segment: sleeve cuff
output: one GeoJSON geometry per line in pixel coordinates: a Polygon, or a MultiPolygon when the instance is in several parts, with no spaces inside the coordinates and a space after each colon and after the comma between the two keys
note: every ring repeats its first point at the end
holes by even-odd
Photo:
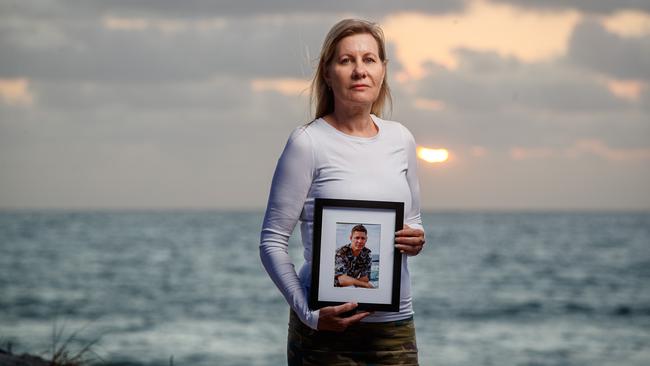
{"type": "Polygon", "coordinates": [[[314,311],[310,311],[306,314],[303,315],[305,316],[300,317],[302,322],[306,325],[310,327],[312,329],[317,330],[320,310],[316,310],[314,311]]]}
{"type": "Polygon", "coordinates": [[[419,223],[411,223],[407,222],[406,224],[410,227],[414,229],[419,229],[423,231],[424,231],[423,225],[419,223]]]}

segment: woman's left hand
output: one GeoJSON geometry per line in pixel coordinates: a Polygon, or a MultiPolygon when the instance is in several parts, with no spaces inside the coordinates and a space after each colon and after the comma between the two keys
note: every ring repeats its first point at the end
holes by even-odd
{"type": "Polygon", "coordinates": [[[405,254],[412,256],[418,255],[422,250],[425,243],[425,236],[423,230],[411,228],[405,224],[403,229],[396,232],[395,242],[396,242],[395,247],[405,254]]]}

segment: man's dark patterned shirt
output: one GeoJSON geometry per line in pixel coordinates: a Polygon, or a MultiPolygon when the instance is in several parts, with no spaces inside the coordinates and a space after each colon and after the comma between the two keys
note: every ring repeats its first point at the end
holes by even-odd
{"type": "Polygon", "coordinates": [[[370,277],[372,259],[371,258],[371,250],[365,247],[361,251],[358,256],[354,257],[351,244],[349,244],[342,247],[336,251],[335,260],[335,272],[334,287],[340,287],[337,276],[342,275],[347,275],[356,279],[363,277],[370,277]]]}

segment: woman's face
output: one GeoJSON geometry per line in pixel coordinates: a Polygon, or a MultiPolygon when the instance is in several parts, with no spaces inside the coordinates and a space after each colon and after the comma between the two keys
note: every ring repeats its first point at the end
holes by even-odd
{"type": "Polygon", "coordinates": [[[335,101],[335,109],[343,104],[351,106],[360,105],[366,105],[371,106],[377,99],[383,81],[385,70],[385,64],[379,57],[379,51],[377,42],[371,34],[357,34],[343,38],[339,41],[335,55],[328,67],[325,78],[327,83],[333,92],[335,101]]]}

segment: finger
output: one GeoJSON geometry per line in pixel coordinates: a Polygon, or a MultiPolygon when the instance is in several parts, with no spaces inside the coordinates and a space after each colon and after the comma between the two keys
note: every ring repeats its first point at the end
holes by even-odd
{"type": "Polygon", "coordinates": [[[410,252],[414,251],[414,246],[408,245],[396,244],[395,247],[396,248],[402,252],[410,252]]]}
{"type": "Polygon", "coordinates": [[[334,310],[333,315],[336,315],[350,311],[356,308],[358,305],[357,303],[349,302],[348,303],[342,304],[334,307],[334,310]]]}
{"type": "Polygon", "coordinates": [[[415,237],[423,237],[425,232],[419,229],[412,229],[408,228],[410,229],[403,229],[396,232],[395,235],[398,237],[403,237],[405,236],[410,237],[408,236],[415,237]]]}
{"type": "Polygon", "coordinates": [[[416,229],[406,228],[395,232],[396,236],[416,236],[420,231],[416,229]]]}
{"type": "Polygon", "coordinates": [[[425,241],[426,240],[422,237],[396,237],[394,241],[398,244],[411,245],[424,245],[425,241]]]}
{"type": "Polygon", "coordinates": [[[344,319],[344,324],[346,327],[350,325],[351,324],[358,322],[362,319],[366,317],[371,314],[368,312],[359,312],[352,316],[345,318],[344,319]]]}
{"type": "Polygon", "coordinates": [[[417,246],[405,245],[396,244],[395,246],[401,253],[412,254],[418,254],[421,249],[418,249],[421,247],[417,246]]]}
{"type": "Polygon", "coordinates": [[[397,231],[396,234],[404,231],[405,230],[411,229],[411,228],[408,224],[404,224],[402,228],[402,229],[397,231]]]}
{"type": "Polygon", "coordinates": [[[347,304],[343,304],[336,306],[327,306],[320,309],[320,317],[333,317],[341,313],[341,312],[345,312],[346,305],[351,304],[349,303],[345,303],[347,304]]]}
{"type": "Polygon", "coordinates": [[[395,240],[397,242],[406,242],[404,243],[413,242],[420,242],[424,241],[424,237],[420,236],[399,236],[401,237],[396,237],[395,240]]]}

